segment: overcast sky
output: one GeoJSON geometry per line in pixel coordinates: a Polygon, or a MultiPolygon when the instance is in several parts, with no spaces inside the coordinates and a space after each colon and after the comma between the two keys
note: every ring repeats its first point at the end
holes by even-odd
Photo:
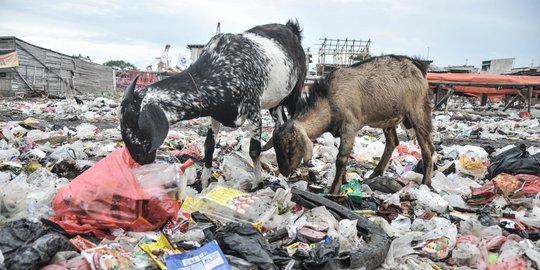
{"type": "Polygon", "coordinates": [[[170,57],[176,62],[179,53],[189,56],[186,44],[204,44],[215,34],[217,22],[221,22],[221,32],[238,33],[257,25],[269,23],[284,23],[290,18],[297,18],[304,30],[303,47],[310,47],[312,52],[317,53],[320,37],[371,40],[371,52],[375,55],[391,53],[427,57],[429,48],[429,57],[438,66],[470,64],[479,67],[482,60],[502,58],[515,58],[515,67],[530,66],[533,61],[535,66],[540,63],[540,0],[451,0],[447,1],[427,0],[296,0],[259,1],[255,0],[235,1],[196,0],[192,1],[170,0],[139,1],[133,0],[100,0],[62,1],[20,0],[16,1],[0,0],[0,36],[15,36],[30,43],[67,54],[89,56],[95,62],[102,63],[106,61],[119,59],[128,61],[143,69],[161,54],[166,43],[171,45],[170,57]]]}

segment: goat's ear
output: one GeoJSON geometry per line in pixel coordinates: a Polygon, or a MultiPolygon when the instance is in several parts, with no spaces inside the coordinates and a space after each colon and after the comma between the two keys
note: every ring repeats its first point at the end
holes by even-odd
{"type": "Polygon", "coordinates": [[[300,136],[301,143],[303,147],[304,153],[304,157],[303,155],[304,162],[307,162],[312,160],[313,152],[313,143],[307,135],[305,131],[299,129],[298,136],[300,136]]]}
{"type": "Polygon", "coordinates": [[[139,77],[139,75],[137,75],[129,85],[126,89],[123,96],[123,100],[127,98],[129,98],[133,97],[134,92],[137,81],[139,77]]]}
{"type": "Polygon", "coordinates": [[[163,110],[156,104],[150,103],[145,106],[141,111],[139,117],[138,124],[144,138],[150,140],[150,149],[146,150],[150,152],[155,150],[159,148],[165,139],[167,135],[169,128],[169,123],[167,118],[163,110]]]}

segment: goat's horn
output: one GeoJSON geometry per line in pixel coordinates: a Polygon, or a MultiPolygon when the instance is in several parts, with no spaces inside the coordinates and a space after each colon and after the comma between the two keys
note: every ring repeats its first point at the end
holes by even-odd
{"type": "Polygon", "coordinates": [[[138,80],[139,76],[140,75],[137,75],[126,89],[123,96],[123,99],[125,99],[133,96],[137,80],[138,80]]]}

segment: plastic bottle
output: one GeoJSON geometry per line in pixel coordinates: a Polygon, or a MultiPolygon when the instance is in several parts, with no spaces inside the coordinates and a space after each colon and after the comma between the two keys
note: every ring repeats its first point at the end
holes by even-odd
{"type": "Polygon", "coordinates": [[[195,181],[197,174],[195,166],[191,166],[195,163],[192,159],[188,159],[185,163],[181,165],[179,169],[180,171],[178,181],[178,191],[177,195],[179,199],[183,201],[186,198],[187,194],[187,185],[191,185],[195,181]]]}

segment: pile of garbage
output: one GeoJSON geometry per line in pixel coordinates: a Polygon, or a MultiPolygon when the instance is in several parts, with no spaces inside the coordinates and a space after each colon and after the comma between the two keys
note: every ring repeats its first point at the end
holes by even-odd
{"type": "MultiPolygon", "coordinates": [[[[279,175],[273,149],[261,154],[264,184],[252,189],[254,174],[249,154],[249,133],[241,129],[221,131],[216,148],[211,184],[203,190],[199,180],[202,168],[204,137],[209,121],[201,119],[182,122],[172,127],[155,163],[141,166],[134,162],[122,144],[116,116],[117,102],[107,99],[97,101],[49,100],[4,102],[0,110],[11,112],[0,124],[0,269],[317,269],[321,268],[344,269],[527,269],[540,267],[540,128],[538,117],[521,118],[516,110],[503,117],[497,115],[478,118],[474,112],[434,112],[434,135],[437,151],[437,161],[431,188],[421,184],[423,167],[419,148],[406,130],[398,130],[402,141],[394,152],[384,176],[369,178],[384,149],[384,138],[380,130],[365,128],[358,134],[347,172],[348,183],[344,184],[339,195],[327,194],[327,187],[336,172],[334,166],[339,140],[326,133],[316,140],[312,167],[300,169],[288,179],[279,175]],[[476,142],[472,144],[454,144],[460,140],[476,142]]],[[[269,140],[273,123],[265,114],[263,140],[269,140]]],[[[540,115],[537,109],[531,115],[540,115]]]]}

